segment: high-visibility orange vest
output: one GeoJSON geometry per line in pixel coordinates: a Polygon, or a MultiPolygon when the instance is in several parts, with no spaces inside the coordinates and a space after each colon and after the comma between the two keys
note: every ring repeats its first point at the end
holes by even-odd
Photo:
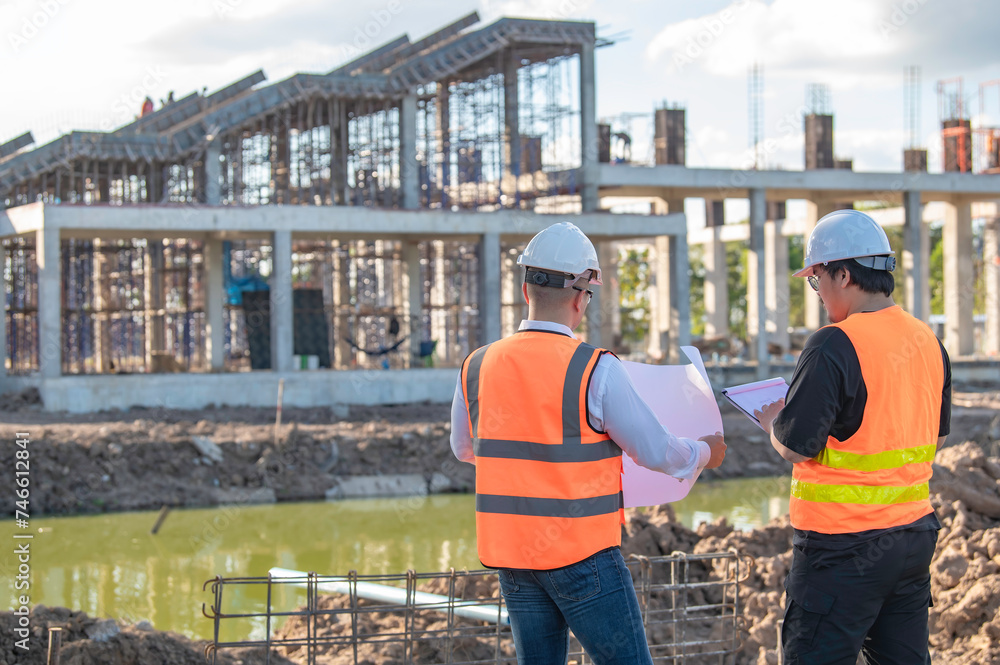
{"type": "Polygon", "coordinates": [[[829,436],[824,449],[814,459],[794,465],[790,504],[791,523],[795,528],[829,534],[849,533],[906,525],[932,512],[929,496],[929,481],[938,438],[945,368],[939,343],[928,327],[896,306],[874,312],[855,314],[835,325],[847,334],[858,356],[867,394],[862,423],[858,431],[844,442],[829,436]]]}
{"type": "Polygon", "coordinates": [[[621,449],[606,434],[593,430],[587,418],[587,388],[600,356],[608,352],[562,334],[544,331],[524,331],[476,350],[463,364],[462,381],[475,454],[477,543],[480,561],[487,567],[547,570],[574,564],[599,551],[620,544],[623,517],[621,449]]]}

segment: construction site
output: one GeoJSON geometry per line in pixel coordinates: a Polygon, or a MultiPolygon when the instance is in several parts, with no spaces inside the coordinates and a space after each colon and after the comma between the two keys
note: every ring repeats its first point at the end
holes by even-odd
{"type": "MultiPolygon", "coordinates": [[[[439,401],[449,398],[453,369],[477,346],[513,332],[524,314],[515,259],[528,237],[567,214],[599,244],[605,270],[614,276],[621,242],[648,246],[646,344],[627,349],[659,362],[690,341],[689,246],[702,245],[705,258],[705,331],[710,338],[730,335],[724,243],[742,241],[749,248],[743,361],[753,362],[789,352],[789,290],[787,245],[826,212],[861,201],[879,201],[886,223],[905,227],[901,264],[907,310],[929,321],[927,211],[943,215],[945,312],[942,338],[954,358],[995,357],[1000,350],[1000,302],[995,268],[985,276],[985,316],[974,326],[971,264],[954,258],[973,254],[973,220],[988,220],[981,251],[988,267],[997,255],[998,130],[971,127],[956,82],[942,82],[944,172],[926,173],[926,150],[907,148],[905,173],[858,173],[833,155],[833,117],[820,85],[814,92],[805,125],[805,172],[685,168],[685,109],[655,109],[652,163],[631,159],[631,138],[615,118],[601,124],[595,114],[594,52],[604,44],[590,23],[504,19],[480,28],[473,13],[413,43],[401,37],[326,74],[299,74],[270,85],[261,70],[212,94],[191,93],[110,132],[73,132],[35,148],[28,133],[0,146],[0,229],[3,238],[5,290],[3,393],[37,387],[47,408],[81,410],[151,404],[196,408],[216,401],[260,405],[272,402],[274,377],[300,368],[338,370],[325,373],[296,377],[318,401],[290,388],[289,404],[439,401]],[[689,231],[683,214],[685,198],[705,199],[707,227],[689,231]],[[650,214],[610,214],[601,203],[612,198],[646,202],[650,214]],[[747,198],[749,223],[725,223],[722,201],[747,198]],[[270,369],[257,391],[230,390],[239,373],[270,369]],[[809,219],[784,220],[788,199],[808,200],[809,219]],[[388,370],[365,376],[366,390],[353,390],[347,370],[388,370]],[[180,396],[167,374],[199,374],[180,396]]],[[[621,351],[621,295],[611,279],[588,316],[587,339],[621,351]]],[[[819,302],[807,297],[803,326],[813,330],[821,324],[819,302]]],[[[979,97],[1000,96],[1000,86],[985,87],[979,97]]]]}
{"type": "MultiPolygon", "coordinates": [[[[457,540],[426,546],[437,572],[293,569],[294,555],[215,551],[230,523],[248,522],[256,504],[470,493],[475,469],[454,461],[447,423],[458,367],[474,349],[513,333],[527,313],[517,258],[534,233],[569,219],[594,240],[605,277],[577,334],[630,360],[677,363],[681,345],[700,348],[713,384],[729,385],[792,372],[803,338],[829,321],[790,257],[826,213],[845,208],[865,209],[898,241],[897,302],[936,331],[951,357],[957,399],[952,434],[930,488],[944,528],[932,568],[935,595],[930,638],[936,659],[996,663],[1000,587],[1000,196],[1000,127],[978,126],[960,78],[937,82],[942,163],[938,169],[918,140],[920,69],[905,70],[907,140],[897,172],[861,172],[834,150],[834,115],[827,87],[811,84],[802,116],[804,170],[769,168],[763,146],[763,73],[755,66],[748,76],[751,160],[745,168],[688,167],[689,116],[675,104],[612,117],[598,118],[595,58],[614,41],[600,37],[593,22],[504,18],[484,25],[475,12],[416,40],[401,36],[326,73],[300,73],[272,83],[262,69],[212,93],[204,90],[146,105],[133,121],[110,131],[73,131],[36,146],[30,131],[0,144],[0,247],[3,251],[0,386],[4,454],[13,459],[14,431],[33,431],[33,508],[39,516],[161,510],[153,535],[173,508],[233,507],[223,528],[213,516],[176,539],[184,580],[157,560],[169,547],[151,539],[157,553],[124,566],[63,562],[36,583],[58,595],[31,610],[39,641],[60,640],[66,662],[366,663],[514,663],[513,643],[495,572],[462,569],[465,560],[447,558],[457,540]],[[153,619],[151,607],[168,597],[183,597],[197,621],[153,619]],[[123,591],[124,579],[140,590],[128,612],[107,609],[123,591]],[[378,602],[362,596],[366,584],[394,587],[403,595],[378,602]],[[747,201],[747,219],[727,219],[726,201],[747,201]],[[940,235],[941,279],[932,278],[932,238],[940,235]],[[694,228],[684,211],[703,204],[706,225],[694,228]],[[788,201],[805,201],[806,217],[788,219],[788,201]],[[210,574],[192,582],[191,565],[210,560],[210,574]],[[737,272],[746,294],[732,297],[737,272]]],[[[623,541],[656,662],[777,664],[782,580],[792,561],[785,464],[746,417],[726,413],[727,465],[704,479],[754,478],[781,489],[753,490],[736,503],[766,508],[759,523],[741,531],[717,513],[685,527],[670,507],[629,511],[623,541]]],[[[1000,104],[1000,79],[977,89],[978,119],[1000,104]]],[[[397,529],[416,510],[399,497],[386,518],[397,529]]],[[[0,662],[22,655],[0,642],[0,662]]],[[[52,663],[42,651],[16,662],[52,663]]],[[[8,634],[17,620],[5,612],[0,619],[8,634]]],[[[590,662],[574,640],[574,663],[590,662]]]]}

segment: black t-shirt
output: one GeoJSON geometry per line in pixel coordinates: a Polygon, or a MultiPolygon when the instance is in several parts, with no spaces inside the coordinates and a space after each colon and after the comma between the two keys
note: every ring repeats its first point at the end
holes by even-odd
{"type": "MultiPolygon", "coordinates": [[[[773,422],[773,431],[777,439],[794,452],[812,459],[823,450],[830,436],[840,441],[848,439],[858,431],[862,423],[867,397],[867,392],[857,354],[847,334],[838,327],[826,327],[813,334],[809,339],[797,363],[784,407],[773,422]]],[[[841,549],[901,529],[940,529],[940,524],[933,513],[909,525],[847,534],[825,534],[809,531],[796,530],[793,541],[796,545],[808,545],[831,549],[841,549]]],[[[947,353],[939,341],[944,365],[944,384],[938,437],[950,433],[951,401],[951,364],[947,353]]]]}

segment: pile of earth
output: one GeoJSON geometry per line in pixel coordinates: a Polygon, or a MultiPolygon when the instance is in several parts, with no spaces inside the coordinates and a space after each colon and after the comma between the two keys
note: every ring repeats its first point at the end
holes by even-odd
{"type": "MultiPolygon", "coordinates": [[[[474,485],[474,466],[456,461],[450,450],[449,405],[429,404],[350,408],[348,415],[331,408],[286,409],[276,436],[272,409],[227,407],[200,410],[136,409],[88,414],[50,413],[38,410],[30,395],[7,400],[12,408],[0,410],[0,459],[15,459],[17,431],[30,434],[32,486],[32,515],[158,509],[162,506],[188,507],[284,501],[321,500],[345,478],[394,474],[422,474],[434,491],[470,491],[474,485]],[[432,477],[448,479],[431,485],[432,477]]],[[[722,406],[728,449],[725,464],[703,474],[702,479],[783,475],[792,468],[773,452],[763,432],[731,407],[722,406]]],[[[1000,438],[1000,392],[957,393],[952,421],[953,439],[985,443],[1000,438]]],[[[12,514],[13,503],[2,509],[12,514]]]]}
{"type": "MultiPolygon", "coordinates": [[[[29,631],[27,650],[21,649],[16,642],[22,638],[14,632],[22,618],[11,612],[0,612],[0,665],[47,665],[48,661],[49,628],[61,627],[60,665],[205,665],[207,641],[193,641],[179,634],[154,630],[148,622],[122,626],[110,619],[95,619],[82,612],[39,605],[32,609],[28,617],[29,631]]],[[[264,651],[244,649],[218,651],[217,665],[264,665],[267,659],[264,651]]],[[[275,665],[293,665],[273,649],[269,662],[275,665]]]]}
{"type": "MultiPolygon", "coordinates": [[[[933,605],[929,616],[931,653],[936,662],[961,662],[965,665],[992,665],[1000,661],[1000,458],[986,456],[982,447],[970,441],[938,452],[931,484],[932,502],[943,525],[931,567],[933,605]]],[[[749,532],[736,531],[722,520],[692,531],[677,523],[669,510],[659,509],[646,513],[633,513],[628,524],[622,552],[644,556],[655,556],[680,551],[697,554],[733,550],[754,558],[748,577],[740,585],[740,601],[746,629],[738,664],[777,664],[777,628],[784,611],[783,581],[791,564],[792,528],[786,516],[749,532]]],[[[724,572],[718,563],[719,570],[701,572],[702,579],[720,578],[724,572]]],[[[876,542],[871,556],[885,555],[876,542]]]]}

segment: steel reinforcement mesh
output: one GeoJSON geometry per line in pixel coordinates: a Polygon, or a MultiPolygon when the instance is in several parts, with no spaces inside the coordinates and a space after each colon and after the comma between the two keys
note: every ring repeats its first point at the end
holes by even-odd
{"type": "MultiPolygon", "coordinates": [[[[274,570],[268,577],[218,578],[207,581],[204,588],[213,598],[203,606],[203,614],[213,622],[213,639],[205,653],[214,664],[224,649],[265,663],[362,663],[369,662],[515,665],[516,660],[511,633],[495,570],[369,575],[326,576],[274,570]]],[[[738,588],[753,563],[733,552],[692,555],[681,553],[656,557],[630,557],[627,561],[637,595],[653,660],[658,663],[733,664],[742,639],[738,588]]],[[[579,665],[593,662],[571,634],[569,663],[579,665]]]]}

